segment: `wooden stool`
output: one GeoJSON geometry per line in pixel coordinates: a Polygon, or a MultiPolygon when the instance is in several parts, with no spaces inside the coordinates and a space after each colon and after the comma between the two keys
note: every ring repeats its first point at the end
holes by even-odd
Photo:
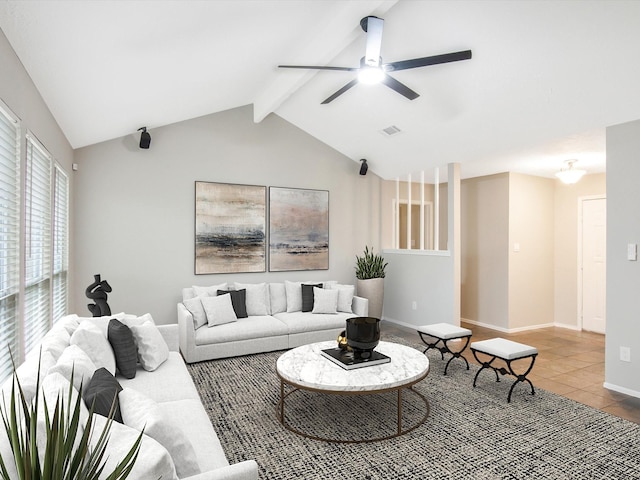
{"type": "Polygon", "coordinates": [[[498,372],[503,375],[508,374],[515,376],[517,378],[509,390],[508,399],[508,403],[510,403],[513,390],[516,384],[520,382],[528,382],[531,387],[531,395],[535,394],[533,384],[526,377],[532,369],[538,352],[536,348],[523,344],[500,338],[494,338],[488,340],[473,342],[470,347],[473,354],[476,359],[482,366],[475,375],[473,386],[476,387],[476,381],[480,372],[486,368],[491,368],[496,373],[496,381],[500,381],[498,372]],[[511,363],[515,360],[524,359],[529,357],[532,361],[526,371],[522,374],[518,374],[513,370],[511,363]],[[497,357],[506,363],[508,370],[503,367],[497,368],[491,364],[497,357]],[[489,361],[484,362],[479,359],[477,354],[478,352],[491,357],[489,361]]]}
{"type": "Polygon", "coordinates": [[[440,351],[442,360],[444,360],[444,353],[450,353],[452,356],[447,363],[444,370],[446,376],[448,367],[451,362],[454,358],[462,358],[465,362],[467,366],[467,370],[469,370],[469,364],[467,360],[462,354],[468,345],[472,334],[471,330],[445,323],[438,323],[438,324],[418,326],[417,330],[422,340],[427,346],[423,353],[426,353],[429,349],[434,348],[440,351]],[[447,344],[448,341],[465,337],[466,342],[460,350],[455,352],[451,350],[447,344]],[[435,342],[425,338],[425,335],[436,340],[435,342]],[[442,341],[442,346],[436,345],[442,341]]]}

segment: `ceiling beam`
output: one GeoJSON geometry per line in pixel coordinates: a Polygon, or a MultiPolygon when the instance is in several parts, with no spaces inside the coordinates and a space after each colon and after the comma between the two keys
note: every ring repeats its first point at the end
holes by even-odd
{"type": "MultiPolygon", "coordinates": [[[[362,33],[359,24],[360,19],[369,15],[381,16],[389,10],[399,0],[357,0],[343,3],[340,11],[331,11],[332,20],[325,24],[311,40],[293,56],[283,59],[283,63],[291,63],[291,58],[298,59],[308,65],[326,65],[355,40],[362,33]]],[[[259,123],[269,114],[273,112],[290,96],[310,80],[319,71],[289,70],[284,74],[273,75],[271,81],[259,92],[254,101],[254,122],[259,123]]]]}

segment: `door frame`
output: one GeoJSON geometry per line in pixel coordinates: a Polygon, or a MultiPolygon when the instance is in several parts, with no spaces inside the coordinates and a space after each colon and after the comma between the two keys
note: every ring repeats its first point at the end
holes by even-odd
{"type": "Polygon", "coordinates": [[[578,330],[583,331],[583,281],[582,277],[583,267],[583,203],[586,201],[607,199],[606,194],[601,194],[597,195],[578,196],[578,223],[577,228],[578,232],[577,261],[577,321],[578,330]]]}

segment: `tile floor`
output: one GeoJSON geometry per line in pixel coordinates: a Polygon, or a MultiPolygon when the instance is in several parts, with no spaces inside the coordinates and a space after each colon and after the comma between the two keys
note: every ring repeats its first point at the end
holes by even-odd
{"type": "MultiPolygon", "coordinates": [[[[528,375],[535,387],[539,387],[582,403],[640,424],[640,398],[632,397],[604,388],[604,354],[605,348],[604,335],[587,332],[580,332],[562,328],[552,327],[511,334],[506,334],[490,329],[463,323],[462,326],[473,331],[472,342],[497,337],[505,338],[536,347],[539,352],[532,372],[528,375]]],[[[420,340],[416,331],[384,321],[382,327],[385,331],[410,340],[420,340]]],[[[471,352],[467,350],[464,356],[471,362],[477,363],[471,352]]]]}

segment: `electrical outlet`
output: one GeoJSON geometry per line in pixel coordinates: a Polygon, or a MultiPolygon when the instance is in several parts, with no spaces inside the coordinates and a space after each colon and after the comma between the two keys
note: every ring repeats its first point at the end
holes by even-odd
{"type": "Polygon", "coordinates": [[[418,302],[414,301],[412,303],[412,310],[417,310],[417,303],[418,302]]]}
{"type": "Polygon", "coordinates": [[[630,347],[622,347],[621,345],[620,350],[620,360],[626,362],[630,362],[631,360],[631,355],[630,347]]]}

